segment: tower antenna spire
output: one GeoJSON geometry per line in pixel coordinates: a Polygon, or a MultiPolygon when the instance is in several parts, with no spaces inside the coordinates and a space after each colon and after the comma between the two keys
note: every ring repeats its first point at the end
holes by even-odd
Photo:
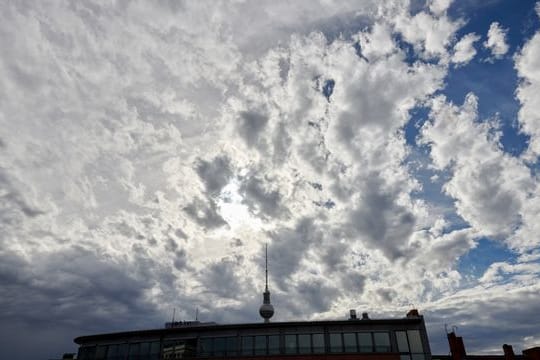
{"type": "Polygon", "coordinates": [[[268,292],[268,250],[268,244],[265,244],[265,292],[268,292]]]}
{"type": "Polygon", "coordinates": [[[265,323],[268,323],[270,318],[274,315],[274,309],[270,301],[270,293],[268,289],[268,247],[265,243],[265,290],[263,294],[263,303],[259,309],[259,313],[263,318],[265,323]]]}

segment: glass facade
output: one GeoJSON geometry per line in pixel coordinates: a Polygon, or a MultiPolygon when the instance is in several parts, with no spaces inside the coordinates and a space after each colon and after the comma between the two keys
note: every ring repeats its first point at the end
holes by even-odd
{"type": "Polygon", "coordinates": [[[189,358],[197,357],[202,358],[221,358],[243,356],[261,356],[287,354],[358,353],[399,353],[401,360],[425,360],[424,346],[420,330],[415,329],[392,331],[310,333],[234,336],[203,337],[188,339],[166,339],[162,341],[142,341],[102,345],[83,346],[79,348],[78,360],[151,360],[189,358]]]}

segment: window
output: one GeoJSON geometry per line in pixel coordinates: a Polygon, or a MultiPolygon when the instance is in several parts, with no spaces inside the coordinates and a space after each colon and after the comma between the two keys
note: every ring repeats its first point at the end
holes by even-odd
{"type": "Polygon", "coordinates": [[[288,354],[295,354],[297,351],[297,340],[296,335],[285,335],[285,353],[288,354]]]}
{"type": "Polygon", "coordinates": [[[280,353],[279,336],[280,335],[271,335],[269,336],[268,337],[268,354],[272,355],[273,354],[278,354],[280,353]]]}
{"type": "Polygon", "coordinates": [[[396,331],[396,338],[399,352],[404,353],[402,352],[408,353],[410,352],[407,337],[407,335],[405,331],[396,331]]]}
{"type": "Polygon", "coordinates": [[[95,355],[95,359],[98,360],[105,360],[107,352],[107,346],[105,345],[100,345],[102,346],[97,346],[95,355]]]}
{"type": "Polygon", "coordinates": [[[386,332],[376,332],[378,333],[374,333],[374,337],[375,349],[376,352],[389,352],[391,351],[389,334],[386,332]]]}
{"type": "Polygon", "coordinates": [[[358,338],[359,352],[372,352],[373,350],[373,346],[372,337],[371,333],[359,333],[357,334],[358,338]]]}
{"type": "Polygon", "coordinates": [[[418,330],[408,330],[407,333],[409,341],[410,349],[411,353],[422,353],[424,352],[420,335],[420,331],[418,330]]]}
{"type": "Polygon", "coordinates": [[[303,354],[310,353],[311,351],[311,339],[310,334],[299,334],[298,337],[298,345],[299,353],[303,354]]]}
{"type": "Polygon", "coordinates": [[[242,355],[253,355],[253,337],[251,336],[243,336],[242,339],[242,355]]]}
{"type": "Polygon", "coordinates": [[[160,350],[160,345],[161,345],[159,341],[155,341],[151,343],[150,348],[150,355],[149,359],[152,360],[159,360],[160,350]]]}
{"type": "Polygon", "coordinates": [[[116,344],[112,345],[109,345],[106,358],[108,360],[115,360],[119,359],[118,354],[117,356],[119,346],[116,344]]]}
{"type": "Polygon", "coordinates": [[[266,355],[266,336],[255,336],[255,355],[266,355]]]}
{"type": "Polygon", "coordinates": [[[212,352],[212,338],[201,338],[199,341],[199,355],[204,357],[207,356],[211,356],[212,352]]]}
{"type": "Polygon", "coordinates": [[[314,353],[324,353],[325,351],[324,334],[312,334],[313,350],[314,353]]]}
{"type": "Polygon", "coordinates": [[[344,333],[343,335],[344,347],[344,351],[347,352],[357,352],[357,347],[356,334],[354,333],[344,333]]]}
{"type": "Polygon", "coordinates": [[[128,352],[128,345],[129,344],[126,343],[118,345],[118,349],[117,356],[118,359],[124,359],[126,356],[128,352]]]}
{"type": "Polygon", "coordinates": [[[227,337],[226,340],[226,351],[227,355],[237,355],[238,351],[237,346],[237,337],[227,337]]]}
{"type": "Polygon", "coordinates": [[[423,360],[425,359],[422,340],[419,330],[408,330],[406,331],[396,331],[396,337],[399,351],[403,356],[407,360],[411,359],[411,354],[413,360],[423,360]]]}
{"type": "Polygon", "coordinates": [[[140,343],[133,343],[129,344],[129,358],[132,359],[137,359],[139,358],[140,350],[140,343]]]}
{"type": "Polygon", "coordinates": [[[94,346],[85,346],[79,348],[77,359],[82,360],[94,360],[95,355],[96,351],[96,347],[94,346]]]}
{"type": "Polygon", "coordinates": [[[220,337],[218,338],[214,338],[213,349],[213,356],[216,356],[221,357],[225,356],[226,343],[226,339],[224,337],[220,337]]]}
{"type": "Polygon", "coordinates": [[[150,357],[150,342],[144,342],[140,343],[140,350],[139,359],[142,360],[148,360],[150,357]]]}
{"type": "Polygon", "coordinates": [[[343,352],[342,340],[341,333],[331,333],[329,334],[330,340],[330,352],[343,352]]]}

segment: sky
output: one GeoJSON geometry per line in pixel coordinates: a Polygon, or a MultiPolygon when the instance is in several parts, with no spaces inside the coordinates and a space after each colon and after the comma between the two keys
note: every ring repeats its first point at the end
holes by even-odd
{"type": "Polygon", "coordinates": [[[336,1],[332,0],[188,1],[47,1],[1,0],[0,5],[0,254],[0,357],[14,359],[45,359],[76,351],[73,337],[97,333],[162,327],[176,309],[176,319],[192,320],[198,308],[199,320],[223,323],[258,322],[264,284],[264,245],[268,244],[270,288],[276,321],[347,318],[349,308],[369,313],[372,318],[401,317],[414,305],[424,315],[433,353],[448,354],[444,326],[456,326],[469,353],[502,354],[502,343],[512,344],[516,352],[540,344],[540,222],[540,3],[526,0],[336,1]]]}

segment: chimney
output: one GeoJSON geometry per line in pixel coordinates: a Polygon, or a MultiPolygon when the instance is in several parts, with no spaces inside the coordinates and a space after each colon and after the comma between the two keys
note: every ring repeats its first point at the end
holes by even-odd
{"type": "Polygon", "coordinates": [[[455,332],[453,331],[449,333],[448,332],[447,336],[450,348],[451,356],[452,356],[452,360],[464,360],[466,355],[465,346],[464,348],[463,338],[461,337],[456,336],[455,332]]]}
{"type": "Polygon", "coordinates": [[[357,320],[356,310],[355,309],[351,309],[350,312],[350,316],[349,320],[357,320]]]}
{"type": "Polygon", "coordinates": [[[369,317],[367,312],[363,312],[362,315],[362,320],[369,320],[369,317]]]}
{"type": "Polygon", "coordinates": [[[512,345],[504,344],[503,346],[504,356],[505,360],[515,360],[515,356],[512,345]]]}
{"type": "Polygon", "coordinates": [[[418,310],[416,309],[412,309],[407,313],[406,317],[409,318],[419,317],[420,316],[418,310]]]}

